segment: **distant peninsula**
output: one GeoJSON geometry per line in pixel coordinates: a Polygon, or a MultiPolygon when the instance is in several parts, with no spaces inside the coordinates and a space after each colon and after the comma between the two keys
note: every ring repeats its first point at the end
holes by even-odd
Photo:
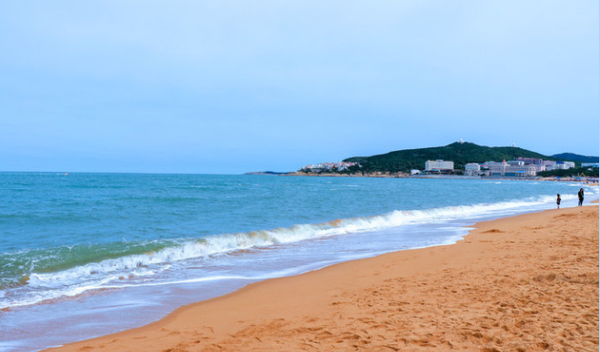
{"type": "Polygon", "coordinates": [[[598,163],[600,158],[596,156],[584,156],[571,153],[565,153],[549,156],[536,152],[514,146],[504,147],[492,147],[482,146],[469,142],[459,141],[445,146],[415,149],[400,150],[373,156],[358,156],[345,159],[341,162],[333,163],[322,163],[317,165],[325,166],[320,168],[310,165],[288,175],[323,175],[322,170],[326,170],[325,174],[332,176],[392,176],[399,177],[408,176],[414,171],[424,169],[426,162],[447,160],[452,162],[451,174],[464,175],[465,171],[474,165],[496,164],[509,163],[512,167],[516,164],[534,164],[543,162],[554,166],[546,168],[537,166],[533,174],[528,173],[529,176],[544,172],[548,174],[540,176],[558,176],[547,170],[567,172],[559,169],[571,169],[571,175],[598,176],[598,163]],[[570,166],[564,168],[565,163],[570,166]]]}
{"type": "Polygon", "coordinates": [[[265,171],[257,171],[255,172],[248,172],[243,174],[246,175],[274,175],[272,176],[285,175],[290,173],[288,172],[283,172],[265,171]]]}

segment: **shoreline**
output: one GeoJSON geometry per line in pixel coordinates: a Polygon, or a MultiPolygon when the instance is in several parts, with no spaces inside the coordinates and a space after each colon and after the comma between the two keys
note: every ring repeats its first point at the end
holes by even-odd
{"type": "Polygon", "coordinates": [[[368,178],[394,178],[417,179],[442,179],[465,180],[514,181],[533,181],[556,182],[570,182],[581,183],[594,186],[599,184],[597,178],[585,179],[578,179],[570,177],[559,178],[555,177],[543,177],[539,176],[531,177],[503,177],[481,176],[451,175],[437,175],[433,174],[429,175],[425,174],[417,175],[410,175],[406,173],[398,172],[399,173],[382,172],[345,174],[341,173],[335,173],[293,172],[270,174],[254,172],[256,173],[247,173],[244,175],[261,175],[284,176],[328,177],[368,178]]]}
{"type": "Polygon", "coordinates": [[[227,295],[181,307],[161,320],[142,327],[88,340],[68,344],[48,351],[137,350],[158,351],[315,350],[420,350],[424,347],[446,350],[461,349],[476,351],[510,350],[537,351],[548,347],[590,351],[598,349],[598,209],[597,205],[544,211],[477,223],[474,230],[456,244],[388,253],[377,257],[346,262],[301,275],[267,280],[252,284],[227,295]]]}

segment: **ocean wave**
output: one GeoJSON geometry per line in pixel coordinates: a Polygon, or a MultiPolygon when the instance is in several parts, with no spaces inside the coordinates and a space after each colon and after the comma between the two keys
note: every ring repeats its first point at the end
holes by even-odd
{"type": "MultiPolygon", "coordinates": [[[[555,196],[541,196],[516,201],[436,208],[421,210],[398,210],[380,215],[342,219],[313,224],[298,224],[290,227],[235,233],[213,235],[201,238],[148,244],[130,244],[130,248],[119,253],[112,252],[108,258],[101,259],[97,256],[93,257],[94,248],[88,248],[79,254],[76,261],[71,261],[70,267],[64,267],[65,256],[73,251],[65,251],[52,253],[54,261],[64,265],[36,267],[36,260],[31,261],[30,267],[23,266],[20,277],[10,279],[12,286],[5,286],[6,290],[17,286],[31,293],[23,295],[18,301],[12,301],[6,297],[0,297],[0,309],[13,306],[33,304],[63,296],[69,297],[81,294],[85,291],[122,285],[127,281],[151,278],[168,269],[175,263],[253,249],[257,249],[349,234],[385,230],[408,225],[440,223],[456,220],[481,218],[544,208],[555,201],[555,196]]],[[[575,200],[577,195],[565,194],[562,201],[575,200]]]]}

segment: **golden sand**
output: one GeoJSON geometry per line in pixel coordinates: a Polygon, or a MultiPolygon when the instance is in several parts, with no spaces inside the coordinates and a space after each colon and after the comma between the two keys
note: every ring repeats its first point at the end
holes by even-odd
{"type": "Polygon", "coordinates": [[[54,351],[322,351],[598,351],[599,335],[599,258],[599,215],[597,206],[546,211],[481,223],[459,244],[393,253],[374,258],[344,263],[306,274],[256,283],[229,295],[180,308],[162,320],[144,327],[65,346],[54,351]]]}

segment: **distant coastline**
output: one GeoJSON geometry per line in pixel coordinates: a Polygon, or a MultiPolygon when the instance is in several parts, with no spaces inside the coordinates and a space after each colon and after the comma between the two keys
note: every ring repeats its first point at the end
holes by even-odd
{"type": "Polygon", "coordinates": [[[290,173],[288,172],[283,172],[265,171],[257,171],[255,172],[248,172],[243,174],[246,175],[268,175],[273,176],[286,175],[290,173]]]}
{"type": "Polygon", "coordinates": [[[579,181],[591,183],[598,183],[598,163],[600,157],[591,157],[568,153],[546,156],[539,153],[516,147],[491,147],[481,146],[461,140],[446,146],[395,151],[390,153],[364,157],[356,157],[345,159],[340,162],[325,162],[307,165],[296,171],[288,172],[261,171],[244,173],[247,175],[337,177],[405,178],[438,179],[481,179],[563,181],[579,181]],[[561,161],[559,156],[572,160],[561,161]]]}
{"type": "Polygon", "coordinates": [[[288,176],[323,177],[343,177],[366,178],[400,178],[423,179],[445,179],[468,180],[506,180],[529,181],[541,181],[564,182],[581,182],[593,184],[598,184],[598,179],[578,179],[575,177],[565,177],[561,178],[553,177],[542,177],[538,176],[534,177],[506,177],[484,176],[449,175],[412,175],[405,173],[376,172],[364,173],[325,173],[303,172],[282,172],[260,171],[258,172],[248,172],[243,175],[288,176]]]}
{"type": "Polygon", "coordinates": [[[296,172],[290,172],[285,174],[285,176],[299,176],[322,177],[360,177],[383,178],[408,178],[411,176],[406,173],[397,172],[399,173],[383,172],[345,173],[337,173],[333,172],[329,173],[303,172],[298,171],[296,172]]]}
{"type": "Polygon", "coordinates": [[[549,156],[514,146],[510,147],[485,147],[461,140],[447,146],[402,150],[366,157],[354,157],[335,162],[323,162],[307,165],[296,171],[283,173],[269,172],[254,172],[248,174],[263,175],[310,176],[329,177],[417,178],[438,179],[516,179],[520,180],[585,181],[597,182],[599,157],[592,157],[566,153],[549,156]],[[560,156],[572,160],[559,160],[560,156]]]}

